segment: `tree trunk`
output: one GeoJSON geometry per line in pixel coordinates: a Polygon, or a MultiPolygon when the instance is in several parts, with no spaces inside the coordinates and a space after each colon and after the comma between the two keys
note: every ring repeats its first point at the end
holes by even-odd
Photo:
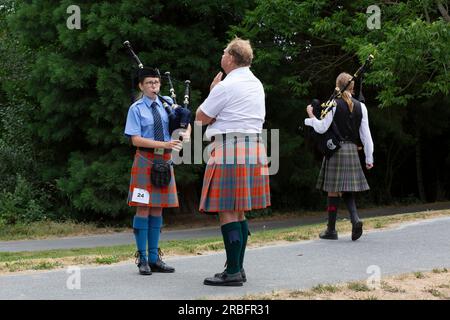
{"type": "Polygon", "coordinates": [[[390,203],[392,199],[392,186],[394,171],[393,166],[394,168],[394,164],[393,157],[394,159],[393,153],[394,141],[392,140],[390,145],[388,149],[386,161],[386,167],[385,184],[386,188],[385,192],[383,196],[388,203],[390,203]]]}
{"type": "Polygon", "coordinates": [[[442,4],[443,3],[439,0],[437,1],[436,1],[438,8],[439,11],[445,20],[445,21],[450,22],[450,17],[447,10],[442,4]]]}
{"type": "Polygon", "coordinates": [[[420,200],[424,202],[426,201],[425,190],[423,182],[422,163],[422,153],[421,148],[420,137],[419,137],[416,144],[416,165],[417,183],[420,200]]]}
{"type": "Polygon", "coordinates": [[[428,10],[425,4],[423,5],[426,19],[427,23],[431,23],[431,20],[429,15],[428,10]]]}
{"type": "Polygon", "coordinates": [[[443,188],[440,178],[441,180],[441,174],[439,166],[437,167],[436,182],[436,201],[444,201],[446,198],[445,189],[443,188]]]}

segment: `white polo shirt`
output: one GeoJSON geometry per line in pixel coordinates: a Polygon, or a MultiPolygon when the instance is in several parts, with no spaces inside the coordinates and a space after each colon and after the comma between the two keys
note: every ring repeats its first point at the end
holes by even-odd
{"type": "Polygon", "coordinates": [[[261,133],[265,116],[265,97],[263,85],[254,75],[251,71],[249,67],[240,67],[230,72],[225,79],[216,85],[205,100],[200,107],[201,111],[209,117],[217,119],[213,124],[208,125],[205,135],[209,139],[214,135],[230,132],[251,133],[261,133]]]}

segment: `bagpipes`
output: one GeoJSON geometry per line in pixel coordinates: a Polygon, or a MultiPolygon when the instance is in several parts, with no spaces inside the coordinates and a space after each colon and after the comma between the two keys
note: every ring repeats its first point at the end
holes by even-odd
{"type": "MultiPolygon", "coordinates": [[[[353,75],[343,88],[336,88],[328,100],[321,104],[318,99],[312,99],[311,105],[313,108],[313,113],[316,118],[321,119],[325,118],[328,113],[334,108],[336,108],[337,104],[335,100],[337,98],[341,98],[341,94],[345,91],[352,82],[359,78],[360,78],[360,91],[358,99],[360,102],[364,102],[364,98],[362,94],[362,89],[363,75],[367,70],[375,57],[370,54],[364,63],[353,75]]],[[[339,149],[342,138],[335,122],[333,121],[326,133],[320,134],[311,129],[310,134],[313,141],[320,153],[328,159],[339,149]]]]}
{"type": "MultiPolygon", "coordinates": [[[[172,136],[173,131],[180,129],[186,129],[189,125],[191,118],[191,112],[189,108],[190,88],[190,81],[188,80],[185,81],[185,92],[183,104],[182,106],[178,105],[176,100],[176,96],[171,77],[170,76],[170,72],[166,72],[165,75],[167,77],[170,88],[170,92],[173,103],[170,102],[159,94],[158,96],[162,103],[164,108],[168,115],[169,121],[169,132],[172,136]]],[[[131,57],[137,64],[139,69],[143,69],[144,65],[134,51],[129,41],[125,41],[123,44],[128,51],[131,57]]],[[[155,69],[161,80],[161,75],[158,69],[156,67],[155,69]]],[[[134,102],[134,97],[132,97],[132,102],[134,102]]],[[[132,85],[133,89],[134,91],[134,85],[132,85]]]]}

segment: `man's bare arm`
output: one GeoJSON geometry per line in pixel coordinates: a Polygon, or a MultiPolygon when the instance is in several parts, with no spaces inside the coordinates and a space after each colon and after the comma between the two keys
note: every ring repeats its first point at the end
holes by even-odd
{"type": "Polygon", "coordinates": [[[215,122],[215,118],[212,118],[208,116],[199,108],[200,109],[197,109],[195,121],[198,121],[202,123],[202,125],[206,125],[211,124],[215,122]]]}

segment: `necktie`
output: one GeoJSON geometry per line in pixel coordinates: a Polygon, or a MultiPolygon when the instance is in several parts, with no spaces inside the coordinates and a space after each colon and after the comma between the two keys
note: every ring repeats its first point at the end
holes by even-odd
{"type": "Polygon", "coordinates": [[[156,102],[152,102],[151,109],[154,121],[154,139],[157,141],[164,141],[164,137],[162,121],[160,114],[157,109],[158,105],[156,102]]]}

